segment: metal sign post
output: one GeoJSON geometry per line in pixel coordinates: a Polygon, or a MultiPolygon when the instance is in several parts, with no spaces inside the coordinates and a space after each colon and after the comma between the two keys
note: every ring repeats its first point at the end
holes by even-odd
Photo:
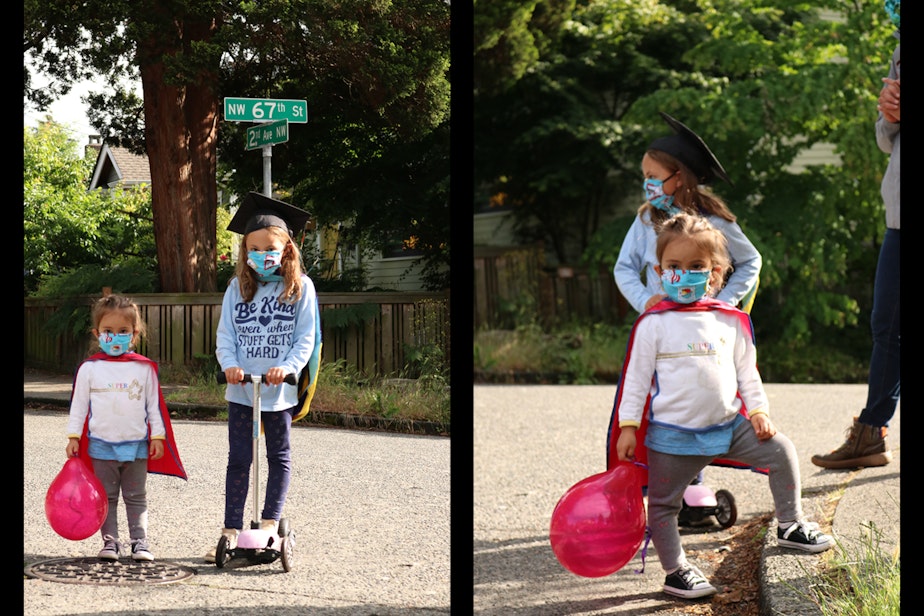
{"type": "Polygon", "coordinates": [[[264,195],[272,198],[271,161],[273,144],[285,142],[288,140],[288,123],[307,123],[307,100],[273,99],[232,98],[225,97],[224,102],[224,116],[226,121],[246,121],[255,122],[259,124],[246,130],[245,150],[261,148],[263,157],[263,171],[264,195]]]}

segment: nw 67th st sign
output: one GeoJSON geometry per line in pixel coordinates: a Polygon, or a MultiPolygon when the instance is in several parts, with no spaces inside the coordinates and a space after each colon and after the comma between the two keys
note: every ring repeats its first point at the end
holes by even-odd
{"type": "Polygon", "coordinates": [[[260,122],[269,122],[279,120],[285,120],[290,123],[307,123],[307,100],[277,99],[231,98],[226,97],[224,101],[224,120],[229,121],[260,122]]]}

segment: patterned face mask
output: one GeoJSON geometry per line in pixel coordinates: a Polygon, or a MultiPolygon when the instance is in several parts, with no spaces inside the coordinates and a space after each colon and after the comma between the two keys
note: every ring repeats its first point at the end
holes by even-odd
{"type": "Polygon", "coordinates": [[[247,265],[250,266],[261,280],[282,280],[282,277],[276,273],[279,268],[281,263],[282,251],[248,251],[247,265]]]}
{"type": "Polygon", "coordinates": [[[669,269],[663,271],[661,275],[662,288],[672,301],[684,304],[692,303],[704,297],[709,290],[709,284],[710,270],[683,270],[669,269]]]}
{"type": "Polygon", "coordinates": [[[99,344],[102,351],[111,356],[118,356],[128,351],[132,338],[132,334],[128,333],[123,334],[105,333],[105,332],[98,335],[99,344]]]}
{"type": "Polygon", "coordinates": [[[680,212],[679,208],[673,205],[674,195],[668,195],[664,193],[663,186],[664,182],[675,174],[672,174],[664,181],[651,178],[644,179],[643,186],[647,201],[654,207],[667,213],[672,216],[680,212]]]}

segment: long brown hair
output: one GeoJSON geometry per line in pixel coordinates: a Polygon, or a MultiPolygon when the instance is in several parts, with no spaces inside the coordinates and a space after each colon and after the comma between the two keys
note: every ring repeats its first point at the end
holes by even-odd
{"type": "MultiPolygon", "coordinates": [[[[265,227],[274,239],[282,239],[285,243],[281,257],[279,271],[283,278],[283,288],[278,298],[279,300],[294,303],[300,300],[302,295],[302,277],[301,252],[286,230],[273,226],[265,227]]],[[[248,302],[252,300],[258,287],[259,280],[254,270],[247,263],[246,235],[244,235],[240,243],[238,263],[235,270],[235,274],[239,281],[242,298],[248,302]]]]}
{"type": "MultiPolygon", "coordinates": [[[[736,222],[736,217],[721,198],[714,194],[710,188],[699,185],[697,176],[685,165],[675,157],[661,150],[649,149],[646,153],[649,157],[673,173],[679,173],[683,188],[675,192],[673,204],[686,213],[693,214],[718,216],[730,222],[736,222]]],[[[668,213],[656,208],[646,201],[637,211],[640,215],[647,211],[652,222],[656,229],[672,216],[668,213]]]]}

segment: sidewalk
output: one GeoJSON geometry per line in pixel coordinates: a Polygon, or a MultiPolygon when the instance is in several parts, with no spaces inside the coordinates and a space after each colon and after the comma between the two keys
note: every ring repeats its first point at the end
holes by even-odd
{"type": "MultiPolygon", "coordinates": [[[[614,393],[613,386],[525,386],[477,385],[474,389],[474,612],[479,615],[644,614],[651,616],[691,613],[697,602],[674,599],[661,592],[664,576],[652,547],[643,566],[640,552],[623,569],[602,578],[584,578],[571,574],[557,562],[547,539],[551,514],[559,498],[573,483],[605,469],[605,441],[614,393]]],[[[872,522],[882,534],[880,549],[891,554],[900,540],[900,408],[893,419],[888,437],[894,460],[886,467],[841,471],[824,470],[811,464],[810,456],[839,447],[851,420],[851,409],[858,413],[865,401],[866,385],[808,385],[766,384],[775,425],[793,441],[799,454],[804,513],[849,549],[861,545],[865,526],[872,522]],[[824,522],[831,502],[842,492],[830,527],[824,522]]],[[[766,616],[820,616],[820,611],[807,599],[809,578],[823,557],[776,547],[775,520],[766,533],[760,568],[761,615],[766,616]]],[[[686,552],[711,576],[711,556],[727,547],[730,534],[752,519],[774,510],[765,476],[740,470],[708,467],[705,482],[712,488],[730,490],[738,503],[738,523],[727,529],[681,529],[686,552]]]]}

